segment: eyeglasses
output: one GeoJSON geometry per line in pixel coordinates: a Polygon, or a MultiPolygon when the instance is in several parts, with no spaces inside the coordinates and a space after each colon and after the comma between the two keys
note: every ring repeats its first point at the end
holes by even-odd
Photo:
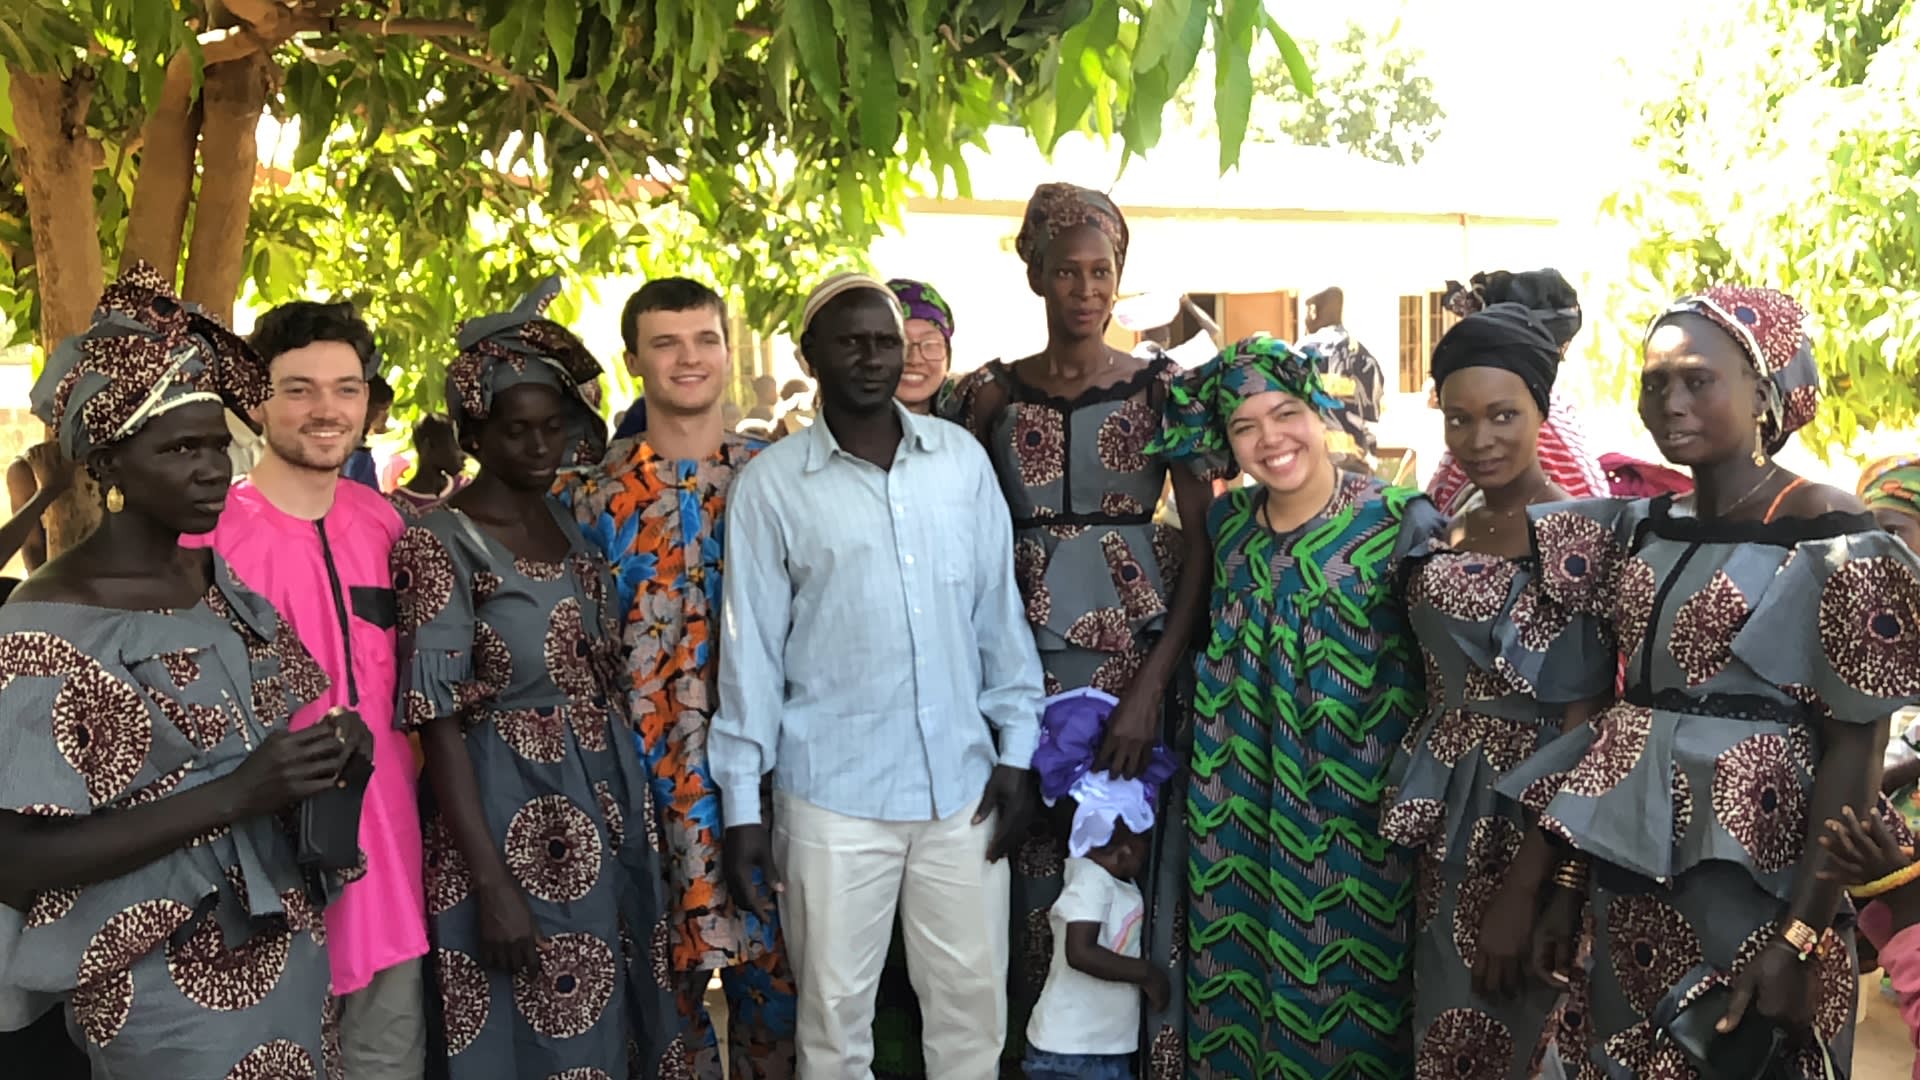
{"type": "Polygon", "coordinates": [[[907,343],[906,352],[908,358],[917,353],[924,359],[931,362],[940,362],[946,360],[948,355],[948,344],[942,339],[930,339],[925,341],[912,341],[907,343]]]}

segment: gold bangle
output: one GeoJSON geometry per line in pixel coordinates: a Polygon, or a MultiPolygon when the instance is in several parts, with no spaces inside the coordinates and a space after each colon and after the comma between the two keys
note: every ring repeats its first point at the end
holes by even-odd
{"type": "Polygon", "coordinates": [[[1895,890],[1920,878],[1920,862],[1914,862],[1897,871],[1867,884],[1851,888],[1848,893],[1857,899],[1869,899],[1895,890]]]}
{"type": "Polygon", "coordinates": [[[1587,868],[1584,862],[1570,859],[1561,863],[1556,867],[1553,878],[1555,884],[1573,891],[1583,891],[1587,884],[1587,868]]]}
{"type": "Polygon", "coordinates": [[[1802,961],[1808,959],[1816,951],[1821,937],[1820,933],[1804,922],[1796,919],[1788,922],[1781,932],[1781,939],[1791,946],[1802,961]]]}

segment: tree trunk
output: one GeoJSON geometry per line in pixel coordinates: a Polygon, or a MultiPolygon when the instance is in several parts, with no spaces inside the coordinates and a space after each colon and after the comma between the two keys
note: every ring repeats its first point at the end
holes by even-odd
{"type": "Polygon", "coordinates": [[[182,295],[229,322],[244,273],[251,198],[258,166],[257,129],[266,103],[272,64],[266,56],[258,53],[207,69],[204,79],[200,193],[196,205],[182,295]]]}
{"type": "MultiPolygon", "coordinates": [[[[93,181],[102,149],[87,133],[86,120],[95,78],[90,68],[79,67],[67,78],[11,70],[11,98],[17,135],[14,146],[29,211],[41,312],[40,340],[49,353],[63,339],[87,329],[104,282],[93,181]]],[[[84,538],[98,522],[97,490],[86,470],[80,469],[73,489],[51,507],[43,518],[50,557],[84,538]]]]}
{"type": "Polygon", "coordinates": [[[169,283],[177,283],[186,221],[193,191],[196,143],[202,116],[194,91],[194,63],[191,53],[182,50],[169,61],[159,106],[144,124],[138,174],[129,211],[126,239],[120,263],[122,271],[142,259],[155,267],[169,283]]]}

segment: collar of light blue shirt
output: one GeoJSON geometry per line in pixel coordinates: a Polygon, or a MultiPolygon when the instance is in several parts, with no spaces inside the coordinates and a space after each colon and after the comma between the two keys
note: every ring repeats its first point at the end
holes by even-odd
{"type": "MultiPolygon", "coordinates": [[[[895,401],[892,406],[903,424],[904,444],[910,452],[931,453],[941,446],[940,420],[914,414],[895,401]]],[[[812,473],[825,468],[835,454],[842,450],[826,422],[823,410],[808,427],[806,437],[809,441],[805,472],[812,473]]]]}

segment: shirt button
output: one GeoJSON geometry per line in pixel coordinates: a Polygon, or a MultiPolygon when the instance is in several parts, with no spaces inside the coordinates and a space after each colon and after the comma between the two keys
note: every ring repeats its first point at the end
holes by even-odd
{"type": "Polygon", "coordinates": [[[921,613],[921,609],[917,606],[912,609],[913,614],[918,615],[921,613]]]}
{"type": "Polygon", "coordinates": [[[913,565],[914,561],[914,557],[909,554],[903,557],[903,560],[906,565],[913,565]]]}

